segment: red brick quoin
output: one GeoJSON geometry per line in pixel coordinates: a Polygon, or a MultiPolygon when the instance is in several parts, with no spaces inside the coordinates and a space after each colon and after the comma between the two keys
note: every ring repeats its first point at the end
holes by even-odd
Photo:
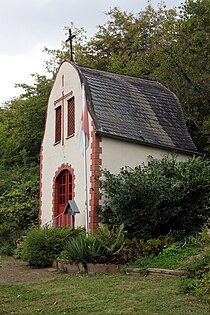
{"type": "Polygon", "coordinates": [[[75,180],[74,169],[67,163],[63,163],[58,169],[55,173],[54,178],[53,176],[53,181],[52,198],[52,202],[53,206],[52,211],[52,218],[56,217],[58,214],[58,206],[57,202],[58,198],[57,199],[58,193],[57,178],[59,175],[63,170],[67,170],[71,173],[72,177],[72,199],[76,198],[75,197],[75,180]]]}
{"type": "Polygon", "coordinates": [[[100,145],[101,143],[101,137],[95,133],[95,127],[93,122],[92,121],[91,142],[91,162],[90,169],[91,173],[90,180],[90,199],[89,203],[90,207],[89,215],[90,221],[89,228],[90,226],[90,231],[93,232],[97,228],[100,221],[100,220],[97,213],[97,209],[98,209],[100,205],[100,201],[101,197],[99,189],[99,184],[97,178],[101,176],[102,174],[100,170],[100,167],[102,163],[102,159],[100,157],[101,152],[102,154],[102,149],[100,145]]]}
{"type": "Polygon", "coordinates": [[[40,192],[39,207],[39,218],[38,216],[39,221],[39,225],[41,226],[42,220],[41,221],[42,213],[42,209],[41,211],[42,207],[42,179],[43,175],[42,177],[43,161],[43,147],[41,144],[40,153],[40,192]]]}

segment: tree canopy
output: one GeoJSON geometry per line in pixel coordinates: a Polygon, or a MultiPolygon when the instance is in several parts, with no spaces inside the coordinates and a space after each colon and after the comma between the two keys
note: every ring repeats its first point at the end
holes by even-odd
{"type": "Polygon", "coordinates": [[[208,154],[210,149],[210,34],[210,29],[209,25],[210,15],[210,0],[188,0],[177,10],[173,9],[167,10],[163,4],[156,10],[149,4],[145,9],[137,14],[125,12],[117,8],[111,9],[107,14],[109,18],[107,23],[99,27],[98,31],[87,44],[85,50],[86,54],[77,54],[78,63],[104,70],[138,76],[147,79],[157,80],[174,92],[181,102],[188,128],[199,151],[208,154]]]}
{"type": "Polygon", "coordinates": [[[43,76],[37,74],[33,76],[35,81],[33,87],[26,84],[18,84],[25,90],[21,96],[6,103],[4,107],[0,109],[0,171],[1,175],[0,180],[0,224],[4,222],[15,222],[19,228],[23,229],[28,227],[33,223],[37,222],[38,218],[39,192],[39,151],[44,129],[46,107],[52,81],[43,76]]]}

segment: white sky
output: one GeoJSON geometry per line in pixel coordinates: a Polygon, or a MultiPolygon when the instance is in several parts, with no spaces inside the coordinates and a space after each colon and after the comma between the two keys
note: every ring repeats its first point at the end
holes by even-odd
{"type": "MultiPolygon", "coordinates": [[[[14,87],[16,83],[22,83],[31,84],[33,81],[30,74],[35,73],[44,74],[43,64],[46,56],[42,51],[45,46],[49,48],[60,48],[61,41],[65,40],[64,35],[64,26],[69,25],[72,21],[76,27],[84,27],[90,37],[97,31],[97,26],[104,24],[107,20],[105,13],[111,8],[116,6],[123,10],[136,13],[144,9],[147,4],[147,0],[0,0],[0,105],[14,97],[18,96],[21,90],[14,87]]],[[[165,0],[166,8],[174,8],[184,1],[180,0],[165,0]]],[[[162,0],[151,0],[152,5],[156,7],[162,0]]]]}

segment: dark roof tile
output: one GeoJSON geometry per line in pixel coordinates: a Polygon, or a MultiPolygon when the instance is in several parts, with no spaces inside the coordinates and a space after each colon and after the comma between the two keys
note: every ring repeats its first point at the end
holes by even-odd
{"type": "Polygon", "coordinates": [[[86,85],[87,97],[89,110],[96,126],[96,132],[115,137],[124,138],[131,141],[144,142],[144,143],[167,147],[177,150],[196,151],[196,148],[189,134],[185,123],[181,106],[177,98],[173,93],[157,82],[124,75],[117,74],[83,67],[77,67],[86,85]]]}

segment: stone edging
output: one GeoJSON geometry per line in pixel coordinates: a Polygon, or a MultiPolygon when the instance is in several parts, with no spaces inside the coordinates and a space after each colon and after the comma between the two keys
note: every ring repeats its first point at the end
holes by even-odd
{"type": "Polygon", "coordinates": [[[127,274],[137,276],[144,274],[159,275],[161,275],[173,277],[182,277],[185,275],[184,271],[174,270],[169,269],[151,268],[144,269],[138,268],[132,268],[128,267],[125,265],[107,264],[91,263],[87,263],[87,270],[85,270],[84,266],[80,263],[75,263],[71,264],[63,262],[54,262],[52,266],[58,270],[61,270],[68,273],[85,272],[90,273],[88,274],[105,273],[115,273],[124,272],[127,274]]]}
{"type": "Polygon", "coordinates": [[[69,273],[82,272],[86,272],[86,271],[91,274],[100,273],[118,273],[124,271],[126,266],[124,265],[109,264],[87,263],[87,270],[85,270],[84,265],[83,267],[82,263],[75,263],[71,264],[63,262],[54,262],[52,266],[58,270],[61,270],[66,272],[69,273]]]}
{"type": "Polygon", "coordinates": [[[167,269],[153,268],[142,269],[140,268],[126,268],[126,273],[129,274],[137,276],[137,275],[144,274],[158,275],[171,276],[177,276],[181,277],[186,275],[185,274],[184,271],[176,270],[167,269]]]}

